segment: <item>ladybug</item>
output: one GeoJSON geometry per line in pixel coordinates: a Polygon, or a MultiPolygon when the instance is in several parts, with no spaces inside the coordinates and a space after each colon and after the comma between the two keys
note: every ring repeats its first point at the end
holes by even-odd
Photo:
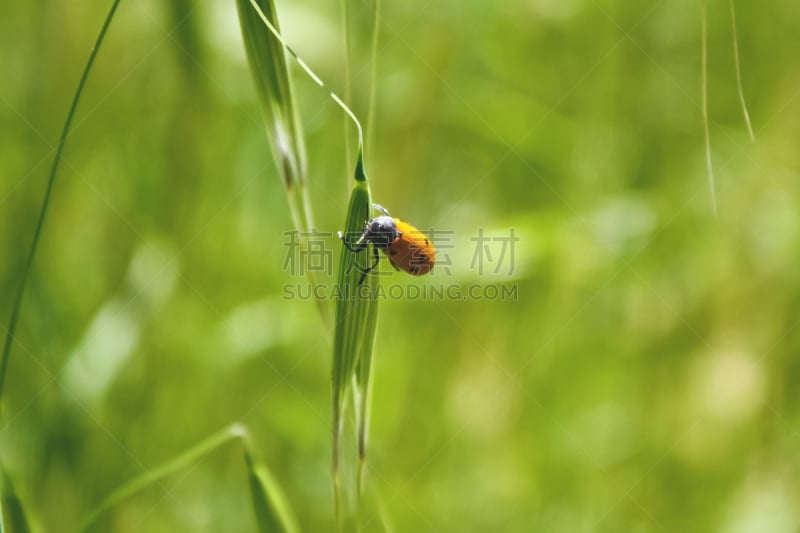
{"type": "Polygon", "coordinates": [[[393,218],[385,208],[377,204],[373,204],[373,208],[385,214],[368,220],[360,238],[352,245],[348,244],[340,231],[338,235],[348,250],[355,253],[362,251],[370,242],[373,246],[374,263],[364,270],[358,285],[362,284],[368,273],[376,267],[380,259],[378,250],[382,250],[386,255],[394,268],[416,276],[427,274],[433,269],[435,262],[435,250],[429,238],[422,232],[413,226],[397,218],[393,218]]]}

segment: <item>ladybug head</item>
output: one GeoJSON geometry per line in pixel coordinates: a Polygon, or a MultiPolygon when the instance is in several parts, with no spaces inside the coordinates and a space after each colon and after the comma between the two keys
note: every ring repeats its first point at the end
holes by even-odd
{"type": "Polygon", "coordinates": [[[368,221],[361,240],[366,240],[370,242],[378,249],[384,250],[400,236],[394,221],[390,216],[379,216],[368,221]]]}

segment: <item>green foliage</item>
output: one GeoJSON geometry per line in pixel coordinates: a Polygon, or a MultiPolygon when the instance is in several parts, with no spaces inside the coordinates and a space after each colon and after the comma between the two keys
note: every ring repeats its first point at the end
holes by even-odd
{"type": "Polygon", "coordinates": [[[250,453],[246,451],[246,460],[248,467],[248,475],[253,505],[260,533],[272,533],[276,532],[291,533],[296,533],[300,531],[293,513],[291,506],[286,499],[280,486],[265,466],[254,460],[250,453]]]}
{"type": "MultiPolygon", "coordinates": [[[[268,138],[276,166],[283,179],[295,228],[304,236],[314,228],[312,211],[306,180],[307,169],[306,154],[302,131],[283,44],[273,32],[280,33],[280,27],[275,6],[273,0],[236,0],[243,39],[262,112],[268,138]]],[[[324,302],[317,299],[318,310],[324,322],[328,321],[328,308],[324,302]]],[[[314,271],[308,269],[307,276],[313,287],[319,284],[314,271]]]]}
{"type": "Polygon", "coordinates": [[[29,533],[31,530],[24,508],[15,490],[13,485],[6,472],[3,469],[0,473],[0,533],[29,533]]]}
{"type": "MultiPolygon", "coordinates": [[[[5,329],[5,336],[0,361],[0,415],[2,415],[3,397],[8,367],[15,339],[15,335],[30,274],[38,249],[40,239],[49,208],[56,175],[60,164],[65,145],[79,101],[95,59],[119,4],[119,0],[114,0],[97,37],[82,73],[59,138],[40,209],[36,221],[32,237],[21,273],[16,281],[15,292],[8,325],[5,329]]],[[[24,509],[5,471],[0,454],[0,471],[2,475],[0,481],[0,533],[5,529],[9,530],[13,533],[26,533],[29,529],[24,509]],[[8,513],[8,526],[4,526],[4,514],[8,513]]]]}
{"type": "MultiPolygon", "coordinates": [[[[250,70],[254,81],[275,163],[284,180],[284,185],[291,199],[303,200],[302,194],[294,193],[295,189],[305,190],[306,177],[306,156],[301,127],[295,106],[292,86],[283,45],[273,34],[266,30],[258,12],[254,10],[250,0],[236,0],[244,43],[250,66],[250,70]]],[[[258,6],[277,31],[281,31],[273,0],[256,0],[258,6]]],[[[295,224],[305,232],[310,229],[310,220],[297,219],[295,224]]],[[[309,211],[302,205],[295,210],[298,217],[309,211]]]]}
{"type": "MultiPolygon", "coordinates": [[[[378,287],[403,287],[403,297],[381,297],[364,498],[381,497],[363,516],[363,531],[380,531],[384,513],[396,531],[698,532],[794,531],[798,530],[800,390],[798,372],[800,297],[800,166],[796,55],[800,14],[795,1],[735,2],[741,79],[756,140],[753,144],[741,115],[728,1],[708,2],[707,103],[719,216],[711,214],[706,168],[701,95],[701,10],[697,2],[494,2],[382,3],[374,140],[367,159],[372,198],[419,229],[453,230],[450,249],[434,237],[439,261],[432,275],[415,279],[382,263],[378,287]],[[472,268],[477,236],[506,237],[512,227],[518,237],[515,270],[494,272],[501,243],[488,241],[495,262],[472,268]],[[517,287],[517,299],[458,298],[472,287],[517,287]],[[456,287],[442,298],[408,298],[409,289],[456,287]]],[[[295,229],[283,184],[265,141],[262,115],[233,3],[188,3],[190,12],[151,2],[122,2],[90,74],[69,135],[17,325],[3,396],[0,453],[32,525],[54,532],[77,524],[125,480],[134,479],[237,419],[246,424],[304,531],[331,531],[334,521],[331,488],[330,343],[311,302],[285,286],[308,288],[304,274],[285,271],[286,231],[295,229]],[[87,354],[114,367],[72,373],[87,354]]],[[[53,155],[75,87],[109,4],[57,1],[16,3],[0,20],[0,250],[0,317],[7,326],[38,219],[53,155]]],[[[94,528],[103,531],[255,531],[257,524],[242,450],[230,444],[120,501],[94,528]]],[[[325,288],[336,285],[344,214],[353,188],[352,163],[344,158],[341,110],[288,61],[308,154],[307,178],[315,220],[334,265],[318,274],[325,288]]],[[[342,24],[338,3],[302,0],[277,3],[286,40],[336,90],[344,86],[342,24]]],[[[350,431],[342,432],[343,469],[357,448],[350,431]]],[[[355,110],[369,99],[366,88],[353,83],[355,110]]]]}
{"type": "Polygon", "coordinates": [[[156,484],[164,478],[189,469],[200,460],[231,440],[239,440],[243,444],[252,504],[259,530],[263,533],[269,532],[298,533],[299,529],[292,510],[278,483],[274,479],[265,466],[253,458],[252,446],[247,439],[247,432],[243,426],[236,424],[208,437],[179,455],[133,479],[111,492],[83,521],[79,531],[87,531],[102,515],[137,493],[156,484]]]}
{"type": "MultiPolygon", "coordinates": [[[[333,412],[333,473],[338,509],[340,501],[340,482],[339,462],[347,392],[353,390],[359,443],[359,465],[364,458],[368,417],[369,390],[375,333],[377,325],[377,312],[378,304],[375,294],[377,279],[374,273],[365,277],[359,286],[363,269],[372,262],[373,252],[371,245],[357,253],[349,251],[343,243],[339,267],[333,350],[332,392],[333,412]]],[[[347,213],[343,236],[351,247],[359,237],[372,210],[372,201],[367,176],[364,170],[362,149],[359,149],[353,188],[347,213]]]]}
{"type": "Polygon", "coordinates": [[[55,155],[47,181],[47,184],[26,257],[22,271],[19,277],[16,292],[16,297],[13,301],[9,323],[6,332],[2,353],[0,357],[0,409],[2,406],[2,401],[7,370],[26,287],[30,273],[38,248],[40,238],[49,207],[56,175],[60,164],[64,148],[80,98],[97,54],[102,44],[107,31],[117,9],[120,0],[114,0],[107,15],[86,63],[71,104],[55,151],[55,155]]]}
{"type": "MultiPolygon", "coordinates": [[[[341,527],[340,516],[341,488],[339,466],[341,438],[347,392],[352,391],[355,405],[358,446],[357,489],[359,497],[366,450],[373,346],[377,321],[377,301],[373,294],[376,282],[372,276],[367,284],[362,284],[362,271],[371,259],[371,246],[350,256],[347,246],[343,246],[335,295],[337,300],[334,330],[332,372],[333,438],[332,444],[334,495],[336,503],[337,524],[341,527]]],[[[361,123],[349,108],[305,63],[281,36],[274,7],[271,3],[265,9],[251,0],[252,10],[245,12],[245,2],[239,2],[241,20],[248,19],[249,23],[242,25],[249,51],[255,48],[263,50],[263,56],[284,58],[284,48],[291,54],[312,80],[328,92],[333,101],[339,105],[357,128],[359,142],[353,189],[346,217],[344,238],[352,240],[363,228],[372,207],[368,181],[363,162],[363,133],[361,123]],[[266,41],[259,46],[250,42],[264,38],[251,36],[256,30],[258,18],[268,30],[266,41]]],[[[280,80],[288,79],[285,61],[253,61],[258,53],[250,51],[251,67],[256,77],[263,76],[258,70],[280,70],[280,80]]],[[[282,86],[288,83],[262,83],[259,88],[264,95],[263,101],[282,100],[282,86]]],[[[373,46],[373,68],[376,59],[373,46]]],[[[377,29],[373,24],[373,33],[377,36],[377,29]]]]}

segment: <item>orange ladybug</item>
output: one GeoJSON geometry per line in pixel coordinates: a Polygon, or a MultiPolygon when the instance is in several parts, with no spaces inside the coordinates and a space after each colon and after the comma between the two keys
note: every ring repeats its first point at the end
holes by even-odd
{"type": "Polygon", "coordinates": [[[362,284],[367,274],[376,267],[380,259],[378,250],[382,250],[386,254],[394,268],[416,276],[427,274],[433,269],[435,262],[435,250],[429,238],[422,232],[413,226],[397,218],[393,218],[385,208],[377,204],[372,207],[385,214],[368,220],[359,239],[351,247],[339,231],[339,236],[347,249],[354,253],[362,251],[370,242],[373,246],[374,263],[364,270],[358,285],[362,284]]]}

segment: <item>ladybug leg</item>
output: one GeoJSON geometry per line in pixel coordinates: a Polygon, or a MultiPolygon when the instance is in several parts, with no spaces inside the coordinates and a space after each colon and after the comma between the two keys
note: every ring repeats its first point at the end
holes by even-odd
{"type": "Polygon", "coordinates": [[[357,253],[363,250],[367,246],[367,242],[364,234],[356,241],[355,246],[350,245],[344,237],[341,231],[338,232],[338,236],[342,241],[344,245],[350,252],[357,253]]]}
{"type": "Polygon", "coordinates": [[[373,249],[374,263],[362,272],[362,275],[358,283],[358,287],[362,285],[368,273],[374,269],[378,264],[380,260],[380,256],[377,248],[373,246],[372,251],[373,249]]]}
{"type": "Polygon", "coordinates": [[[382,206],[376,203],[373,203],[373,208],[380,211],[387,216],[390,216],[389,212],[382,206]]]}

